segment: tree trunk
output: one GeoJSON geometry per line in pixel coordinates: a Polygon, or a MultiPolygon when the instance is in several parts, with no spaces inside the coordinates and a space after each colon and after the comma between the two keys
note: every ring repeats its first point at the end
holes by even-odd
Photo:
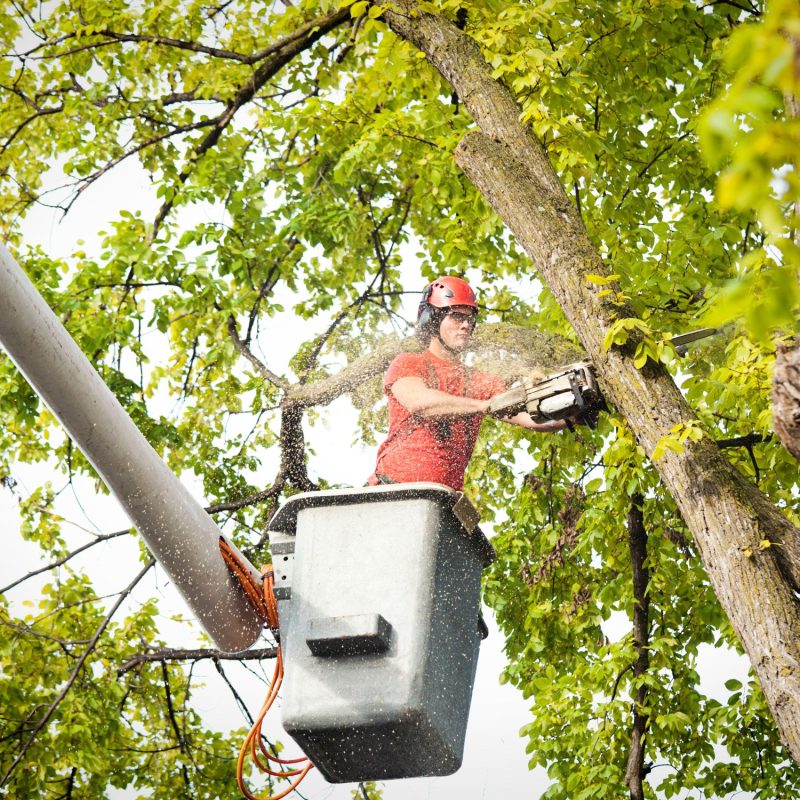
{"type": "MultiPolygon", "coordinates": [[[[633,642],[637,657],[633,665],[634,680],[645,674],[649,668],[649,571],[647,567],[647,554],[648,535],[645,527],[643,510],[644,498],[640,493],[631,497],[631,505],[628,517],[629,548],[632,562],[634,607],[633,614],[633,642]]],[[[643,683],[636,690],[633,706],[633,721],[630,746],[626,769],[625,782],[629,788],[630,800],[644,800],[644,779],[650,770],[644,764],[646,732],[650,717],[645,708],[648,691],[647,685],[643,683]]]]}
{"type": "Polygon", "coordinates": [[[793,456],[800,460],[800,338],[792,346],[779,348],[776,360],[772,385],[773,423],[776,432],[782,443],[793,456]]]}
{"type": "MultiPolygon", "coordinates": [[[[393,0],[385,8],[383,17],[394,32],[416,45],[451,84],[481,130],[467,135],[456,150],[456,161],[514,233],[559,302],[595,366],[606,397],[624,416],[648,457],[673,426],[697,420],[665,368],[650,361],[641,371],[634,367],[629,349],[603,349],[604,336],[616,318],[635,314],[597,295],[603,287],[587,281],[588,274],[609,274],[537,139],[519,120],[521,111],[507,90],[495,79],[477,44],[443,17],[420,12],[410,0],[393,0]]],[[[676,501],[694,537],[714,589],[754,667],[782,739],[794,759],[800,763],[800,583],[800,532],[729,464],[709,436],[688,444],[682,453],[667,452],[653,464],[676,501]]]]}
{"type": "MultiPolygon", "coordinates": [[[[788,346],[778,348],[772,384],[773,424],[780,441],[793,456],[800,460],[800,336],[788,346]]],[[[793,119],[800,117],[800,100],[797,96],[787,93],[784,98],[787,117],[793,119]]],[[[800,36],[786,34],[793,45],[795,73],[800,83],[800,36]]],[[[800,198],[793,205],[794,216],[792,236],[796,245],[800,246],[800,198]]]]}

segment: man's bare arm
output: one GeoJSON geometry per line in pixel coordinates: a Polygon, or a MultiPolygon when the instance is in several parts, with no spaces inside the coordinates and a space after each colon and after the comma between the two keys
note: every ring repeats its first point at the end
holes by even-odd
{"type": "Polygon", "coordinates": [[[468,397],[452,395],[445,392],[428,387],[421,377],[403,377],[393,383],[390,390],[395,397],[410,413],[423,418],[441,416],[461,416],[475,414],[484,414],[488,411],[489,401],[468,397]]]}
{"type": "Polygon", "coordinates": [[[539,432],[553,432],[563,430],[567,425],[566,420],[551,420],[541,423],[534,421],[530,415],[526,412],[521,412],[512,417],[499,417],[504,422],[519,426],[528,430],[539,432]]]}
{"type": "MultiPolygon", "coordinates": [[[[487,413],[490,401],[454,395],[428,387],[421,377],[403,377],[392,383],[391,390],[395,397],[410,413],[423,418],[441,416],[458,416],[487,413]]],[[[534,421],[527,412],[521,412],[512,417],[500,418],[505,422],[536,432],[552,432],[561,430],[567,426],[565,420],[554,420],[541,423],[534,421]]]]}

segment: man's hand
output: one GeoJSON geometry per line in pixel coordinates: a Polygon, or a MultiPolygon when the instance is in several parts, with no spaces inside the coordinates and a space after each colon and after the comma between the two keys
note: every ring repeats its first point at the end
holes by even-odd
{"type": "Polygon", "coordinates": [[[506,421],[536,432],[554,432],[562,430],[567,427],[567,422],[563,419],[540,422],[535,421],[527,412],[523,412],[515,417],[504,421],[506,421]]]}

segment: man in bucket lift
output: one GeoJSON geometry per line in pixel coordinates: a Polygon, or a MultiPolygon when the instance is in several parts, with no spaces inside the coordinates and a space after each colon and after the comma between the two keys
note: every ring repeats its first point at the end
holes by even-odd
{"type": "MultiPolygon", "coordinates": [[[[389,430],[387,438],[378,450],[376,471],[368,481],[368,485],[422,481],[439,483],[459,491],[463,489],[464,474],[473,451],[482,419],[489,412],[489,399],[507,389],[499,377],[467,367],[462,361],[477,320],[478,307],[473,289],[461,278],[446,276],[437,279],[425,288],[418,310],[417,334],[428,346],[422,353],[401,353],[390,364],[384,377],[384,387],[389,403],[389,430]]],[[[525,411],[502,420],[530,430],[548,432],[562,430],[567,424],[563,419],[537,423],[525,411]]]]}

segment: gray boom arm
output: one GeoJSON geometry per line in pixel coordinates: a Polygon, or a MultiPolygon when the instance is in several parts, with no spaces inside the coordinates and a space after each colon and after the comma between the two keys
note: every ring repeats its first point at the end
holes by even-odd
{"type": "Polygon", "coordinates": [[[7,250],[0,243],[0,343],[40,397],[64,427],[122,505],[140,534],[217,646],[225,651],[239,651],[248,648],[257,638],[263,625],[222,559],[218,545],[221,532],[201,506],[155,452],[7,250]]]}

